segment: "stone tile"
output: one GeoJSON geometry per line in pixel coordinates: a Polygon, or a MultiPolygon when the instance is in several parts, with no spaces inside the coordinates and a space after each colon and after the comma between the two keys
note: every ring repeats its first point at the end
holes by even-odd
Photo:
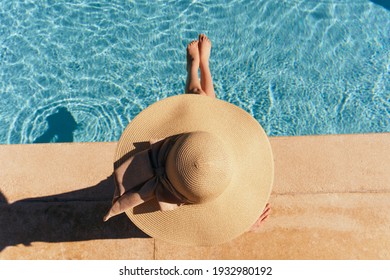
{"type": "Polygon", "coordinates": [[[113,159],[116,143],[75,143],[19,145],[0,145],[0,235],[0,259],[151,259],[154,255],[158,259],[389,259],[390,246],[388,205],[390,205],[390,165],[389,155],[390,134],[288,137],[275,137],[270,139],[274,154],[275,166],[275,181],[271,201],[273,205],[273,214],[259,233],[247,233],[229,243],[213,247],[179,247],[149,238],[131,224],[124,214],[104,224],[101,219],[110,205],[113,186],[112,177],[113,159]],[[115,252],[108,250],[115,247],[115,252]]]}
{"type": "Polygon", "coordinates": [[[311,193],[340,192],[386,192],[390,191],[390,133],[381,134],[345,135],[310,136],[294,137],[274,137],[270,139],[271,145],[273,150],[275,166],[275,178],[273,190],[276,193],[311,193]]]}
{"type": "Polygon", "coordinates": [[[62,242],[58,243],[38,242],[34,242],[27,246],[22,244],[15,246],[5,248],[0,254],[0,259],[5,260],[124,260],[149,260],[153,259],[154,251],[154,240],[150,238],[146,239],[142,238],[132,238],[130,239],[116,240],[112,239],[100,240],[91,240],[79,242],[62,242]]]}
{"type": "Polygon", "coordinates": [[[194,247],[178,246],[156,240],[156,259],[163,259],[390,259],[390,213],[388,209],[390,202],[390,193],[344,193],[342,194],[299,194],[275,195],[271,196],[272,212],[270,217],[261,229],[255,233],[247,233],[228,243],[212,247],[194,247]]]}
{"type": "Polygon", "coordinates": [[[0,145],[0,187],[0,191],[9,203],[22,199],[50,195],[54,195],[93,186],[97,184],[111,175],[113,170],[113,162],[116,143],[63,143],[59,144],[37,144],[15,145],[0,145]]]}
{"type": "Polygon", "coordinates": [[[132,224],[125,215],[118,216],[104,223],[102,218],[110,206],[110,201],[49,201],[29,199],[10,204],[0,203],[0,259],[133,259],[153,259],[154,241],[132,224]]]}

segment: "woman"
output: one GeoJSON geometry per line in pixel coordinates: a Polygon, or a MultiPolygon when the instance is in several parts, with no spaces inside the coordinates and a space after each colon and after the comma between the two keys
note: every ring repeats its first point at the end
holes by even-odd
{"type": "Polygon", "coordinates": [[[264,131],[255,119],[246,112],[234,105],[216,98],[209,66],[211,43],[205,34],[201,34],[197,40],[191,42],[187,47],[187,78],[185,92],[193,94],[174,96],[160,101],[143,110],[127,127],[119,140],[115,158],[114,171],[116,186],[112,207],[104,220],[124,212],[142,230],[153,237],[179,244],[201,246],[220,244],[228,241],[249,230],[254,231],[263,223],[270,213],[270,208],[267,202],[270,195],[273,181],[273,161],[271,147],[264,131]],[[201,81],[197,75],[200,68],[201,81]]]}

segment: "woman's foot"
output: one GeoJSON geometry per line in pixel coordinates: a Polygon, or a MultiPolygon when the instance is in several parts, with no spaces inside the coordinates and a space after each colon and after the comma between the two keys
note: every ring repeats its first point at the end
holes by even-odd
{"type": "Polygon", "coordinates": [[[187,49],[187,71],[190,72],[191,68],[194,67],[198,69],[199,68],[200,58],[199,52],[198,45],[199,42],[196,40],[188,44],[187,49]]]}
{"type": "Polygon", "coordinates": [[[204,92],[209,96],[214,98],[216,97],[213,84],[211,73],[209,66],[209,59],[212,45],[211,42],[207,36],[203,34],[200,34],[198,39],[199,43],[198,43],[200,59],[200,65],[201,83],[201,87],[204,92]]]}
{"type": "Polygon", "coordinates": [[[200,33],[198,42],[199,40],[198,47],[199,45],[200,63],[200,67],[204,66],[207,67],[208,67],[209,63],[209,59],[211,51],[212,44],[208,37],[204,34],[201,34],[200,33]]]}
{"type": "Polygon", "coordinates": [[[197,41],[192,41],[187,47],[187,78],[186,82],[185,91],[186,93],[205,94],[201,87],[201,85],[199,79],[198,74],[200,59],[199,51],[198,46],[198,41],[196,40],[197,41]]]}
{"type": "Polygon", "coordinates": [[[255,223],[251,228],[249,231],[250,232],[254,232],[258,231],[260,227],[265,221],[268,218],[271,211],[271,207],[269,203],[267,203],[262,213],[258,219],[255,223]]]}

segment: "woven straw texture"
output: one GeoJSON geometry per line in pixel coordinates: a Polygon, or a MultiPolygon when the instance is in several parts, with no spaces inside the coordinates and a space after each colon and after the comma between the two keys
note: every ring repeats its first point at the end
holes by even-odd
{"type": "Polygon", "coordinates": [[[266,134],[258,122],[248,113],[236,106],[224,101],[203,96],[183,94],[171,97],[155,103],[144,110],[127,126],[120,139],[116,151],[114,168],[118,166],[129,157],[147,147],[150,140],[159,139],[178,134],[200,131],[207,132],[216,136],[222,141],[230,162],[231,177],[223,193],[213,200],[198,204],[184,205],[175,210],[169,211],[162,211],[158,210],[157,202],[153,200],[138,206],[126,212],[128,216],[139,228],[152,237],[177,244],[201,246],[210,246],[226,242],[240,235],[251,227],[260,215],[271,193],[274,171],[271,147],[266,134]]]}

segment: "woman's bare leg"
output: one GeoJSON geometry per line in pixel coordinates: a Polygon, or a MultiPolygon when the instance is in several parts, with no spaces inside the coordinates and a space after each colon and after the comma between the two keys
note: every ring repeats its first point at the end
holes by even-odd
{"type": "Polygon", "coordinates": [[[200,60],[199,63],[200,67],[201,81],[201,87],[206,94],[211,97],[216,97],[216,95],[214,89],[212,78],[209,66],[209,59],[212,45],[211,42],[206,35],[200,33],[199,38],[199,44],[198,42],[200,60]]]}
{"type": "Polygon", "coordinates": [[[198,74],[200,59],[198,45],[198,41],[192,41],[187,47],[187,77],[185,91],[186,93],[190,93],[201,94],[206,95],[206,94],[202,89],[198,74]]]}

